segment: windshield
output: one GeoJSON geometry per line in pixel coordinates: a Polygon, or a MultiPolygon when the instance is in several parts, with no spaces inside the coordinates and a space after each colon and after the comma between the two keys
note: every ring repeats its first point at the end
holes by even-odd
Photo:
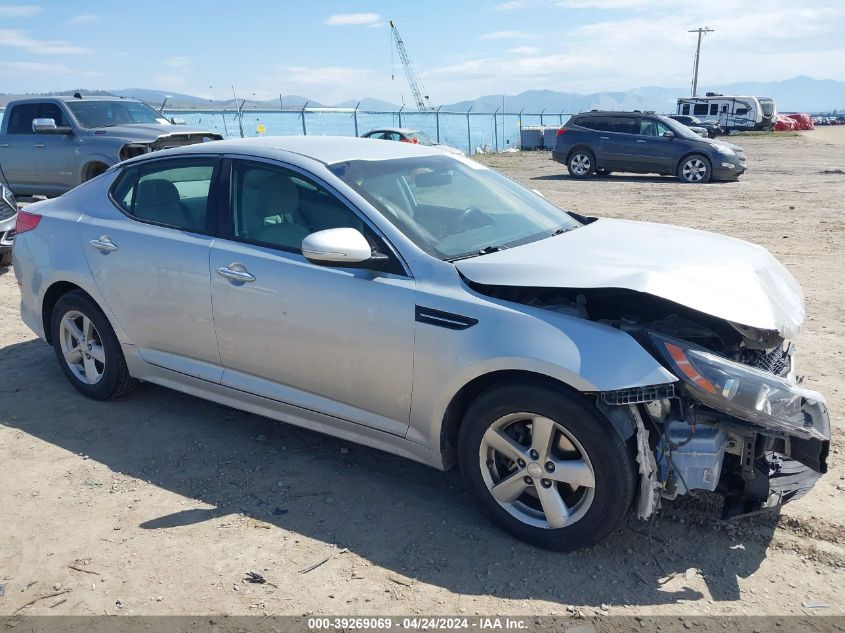
{"type": "Polygon", "coordinates": [[[564,211],[508,178],[469,159],[439,155],[379,161],[350,161],[329,166],[332,172],[361,195],[423,251],[441,259],[450,260],[469,257],[531,242],[580,226],[579,222],[564,211]]]}
{"type": "Polygon", "coordinates": [[[437,144],[434,140],[426,134],[422,132],[418,131],[411,131],[405,135],[415,143],[426,146],[431,146],[437,144]]]}
{"type": "Polygon", "coordinates": [[[143,103],[130,101],[74,101],[66,103],[81,125],[86,128],[110,127],[111,126],[131,124],[169,124],[167,120],[152,108],[143,103]]]}
{"type": "Polygon", "coordinates": [[[661,122],[665,123],[675,134],[678,137],[697,140],[701,140],[701,137],[690,129],[685,125],[665,116],[660,116],[659,118],[661,122]]]}
{"type": "Polygon", "coordinates": [[[768,99],[758,99],[759,102],[764,115],[768,117],[772,116],[774,108],[774,104],[772,100],[768,99]]]}

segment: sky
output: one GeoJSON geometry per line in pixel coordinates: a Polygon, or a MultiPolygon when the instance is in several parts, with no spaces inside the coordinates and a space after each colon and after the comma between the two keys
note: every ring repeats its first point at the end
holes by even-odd
{"type": "Polygon", "coordinates": [[[278,1],[231,0],[114,2],[97,0],[0,2],[0,92],[8,93],[90,88],[94,89],[149,88],[213,98],[231,97],[233,84],[239,98],[276,99],[280,93],[302,95],[326,104],[370,96],[395,103],[414,103],[397,54],[393,53],[388,19],[396,23],[432,104],[447,103],[489,94],[515,94],[532,88],[585,93],[624,90],[642,86],[688,87],[697,37],[688,30],[706,26],[716,30],[703,38],[699,85],[781,80],[800,75],[845,81],[845,0],[783,0],[681,3],[664,0],[410,0],[278,1]]]}

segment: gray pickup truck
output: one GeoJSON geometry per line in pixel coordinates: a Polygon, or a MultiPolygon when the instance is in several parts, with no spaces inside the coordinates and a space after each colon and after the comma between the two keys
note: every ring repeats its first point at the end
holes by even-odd
{"type": "Polygon", "coordinates": [[[82,97],[77,94],[71,97],[41,97],[12,101],[7,105],[0,130],[0,164],[12,191],[19,196],[42,195],[57,196],[98,175],[120,161],[156,150],[221,139],[221,134],[176,124],[143,102],[113,97],[82,97]]]}

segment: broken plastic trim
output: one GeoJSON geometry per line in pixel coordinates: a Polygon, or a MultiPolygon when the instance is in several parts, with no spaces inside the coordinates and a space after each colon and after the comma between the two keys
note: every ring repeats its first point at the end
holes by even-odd
{"type": "Polygon", "coordinates": [[[641,519],[647,519],[658,511],[660,504],[660,495],[662,486],[658,480],[658,470],[656,460],[649,444],[649,434],[645,427],[641,416],[636,406],[628,406],[637,429],[637,455],[636,460],[639,465],[640,483],[639,492],[637,500],[637,516],[641,519]]]}
{"type": "Polygon", "coordinates": [[[657,400],[664,400],[675,396],[675,388],[673,383],[662,384],[608,391],[601,392],[601,397],[604,402],[610,405],[627,405],[645,403],[657,400]]]}

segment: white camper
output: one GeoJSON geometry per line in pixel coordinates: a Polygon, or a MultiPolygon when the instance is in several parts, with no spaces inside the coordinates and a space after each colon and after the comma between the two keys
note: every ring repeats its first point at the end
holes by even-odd
{"type": "Polygon", "coordinates": [[[739,130],[754,130],[771,129],[775,120],[776,110],[774,101],[770,98],[765,97],[741,96],[729,96],[712,93],[702,97],[683,97],[677,99],[677,114],[682,115],[694,116],[704,121],[711,121],[719,124],[724,131],[739,130]]]}

